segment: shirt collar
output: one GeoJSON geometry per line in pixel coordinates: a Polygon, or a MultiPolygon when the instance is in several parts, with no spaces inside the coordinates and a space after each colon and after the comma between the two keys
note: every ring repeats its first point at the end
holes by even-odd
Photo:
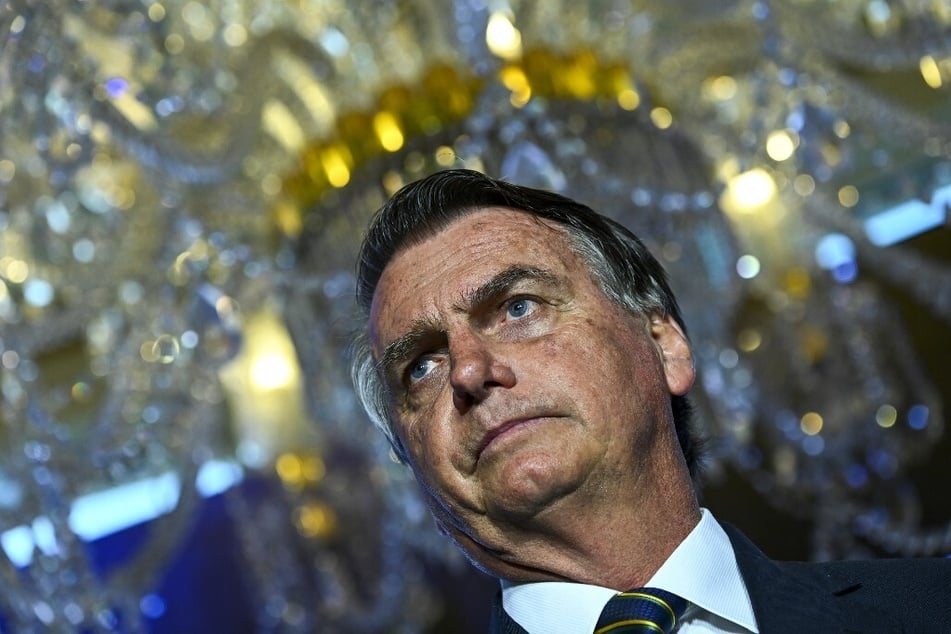
{"type": "MultiPolygon", "coordinates": [[[[756,624],[748,592],[741,576],[729,538],[707,509],[701,509],[701,519],[646,585],[665,589],[682,597],[702,610],[716,615],[756,633],[756,624]]],[[[503,606],[507,613],[527,631],[563,634],[592,631],[604,606],[617,590],[596,586],[563,582],[544,582],[516,584],[502,581],[503,606]]]]}
{"type": "Polygon", "coordinates": [[[741,575],[730,540],[719,524],[708,510],[703,509],[700,522],[654,575],[647,585],[665,589],[680,596],[701,609],[741,626],[754,633],[758,631],[748,591],[741,575]]]}

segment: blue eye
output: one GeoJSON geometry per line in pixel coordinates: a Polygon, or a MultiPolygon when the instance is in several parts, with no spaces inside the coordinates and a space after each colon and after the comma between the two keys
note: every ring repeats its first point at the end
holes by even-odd
{"type": "Polygon", "coordinates": [[[426,377],[436,365],[434,360],[429,358],[424,357],[414,362],[409,369],[409,377],[412,382],[416,382],[426,377]]]}
{"type": "Polygon", "coordinates": [[[508,317],[516,319],[522,318],[531,312],[535,303],[534,301],[526,298],[519,298],[510,302],[507,307],[506,313],[508,317]]]}

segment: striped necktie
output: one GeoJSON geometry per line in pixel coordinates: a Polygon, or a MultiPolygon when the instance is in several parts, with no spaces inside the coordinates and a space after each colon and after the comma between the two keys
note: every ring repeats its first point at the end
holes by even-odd
{"type": "Polygon", "coordinates": [[[686,609],[687,601],[669,592],[655,588],[639,588],[615,596],[605,606],[597,623],[594,634],[648,633],[653,634],[669,634],[686,609]]]}

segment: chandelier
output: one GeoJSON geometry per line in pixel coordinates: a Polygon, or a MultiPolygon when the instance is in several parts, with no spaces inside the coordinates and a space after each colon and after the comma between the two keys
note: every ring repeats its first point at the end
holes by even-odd
{"type": "Polygon", "coordinates": [[[911,471],[934,462],[945,432],[941,384],[927,353],[947,356],[951,303],[951,267],[946,255],[910,246],[907,239],[929,230],[945,242],[951,193],[951,5],[942,0],[606,0],[589,2],[258,0],[12,0],[0,8],[0,535],[0,611],[18,631],[145,631],[156,579],[180,543],[202,495],[223,494],[238,528],[261,631],[380,631],[394,621],[418,632],[440,611],[423,571],[428,560],[464,564],[433,530],[407,470],[387,460],[388,446],[368,425],[349,387],[346,351],[352,319],[353,261],[371,212],[403,184],[441,168],[465,167],[569,195],[618,220],[642,236],[669,271],[692,335],[700,379],[693,393],[709,443],[708,479],[713,483],[734,472],[773,506],[810,524],[813,558],[951,553],[951,521],[930,522],[911,471]],[[110,492],[132,486],[153,519],[147,543],[104,572],[90,560],[87,543],[108,531],[89,509],[110,492]],[[268,482],[276,493],[249,501],[232,486],[244,477],[268,482]],[[897,295],[932,325],[931,339],[909,328],[897,295]]]}

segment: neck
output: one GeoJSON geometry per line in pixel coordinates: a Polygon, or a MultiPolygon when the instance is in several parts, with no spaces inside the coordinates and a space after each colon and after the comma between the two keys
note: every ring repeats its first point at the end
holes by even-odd
{"type": "Polygon", "coordinates": [[[494,575],[515,582],[544,581],[569,581],[603,586],[623,591],[644,585],[699,522],[700,511],[689,475],[680,455],[675,453],[678,464],[661,464],[641,474],[638,482],[602,482],[561,500],[527,523],[506,527],[507,543],[487,557],[475,557],[477,563],[494,575]]]}

